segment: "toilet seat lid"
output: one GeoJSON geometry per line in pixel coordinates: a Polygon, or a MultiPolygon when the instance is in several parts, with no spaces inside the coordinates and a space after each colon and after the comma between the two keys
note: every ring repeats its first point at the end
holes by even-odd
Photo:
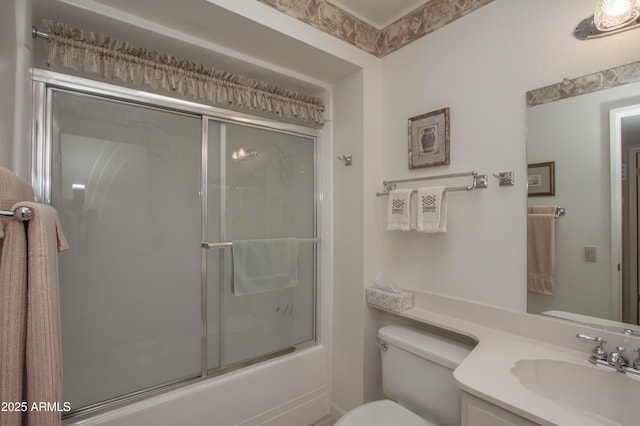
{"type": "Polygon", "coordinates": [[[390,400],[381,400],[364,404],[348,412],[338,420],[335,426],[360,426],[364,425],[371,426],[435,426],[435,425],[420,417],[404,407],[390,400]]]}

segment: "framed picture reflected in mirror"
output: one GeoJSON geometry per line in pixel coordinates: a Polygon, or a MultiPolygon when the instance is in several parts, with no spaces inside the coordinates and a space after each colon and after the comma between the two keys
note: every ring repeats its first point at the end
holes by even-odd
{"type": "Polygon", "coordinates": [[[544,162],[541,163],[528,164],[528,171],[527,182],[528,196],[555,196],[555,162],[544,162]]]}

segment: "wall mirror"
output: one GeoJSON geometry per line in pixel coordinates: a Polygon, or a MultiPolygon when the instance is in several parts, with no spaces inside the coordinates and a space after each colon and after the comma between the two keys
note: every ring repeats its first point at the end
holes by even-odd
{"type": "MultiPolygon", "coordinates": [[[[550,232],[531,221],[536,219],[528,208],[528,263],[532,261],[533,251],[550,254],[550,243],[555,251],[553,269],[543,263],[529,268],[528,278],[552,270],[554,277],[550,292],[543,293],[528,280],[528,311],[572,320],[615,331],[630,329],[639,334],[640,295],[638,282],[639,254],[638,225],[640,218],[640,61],[527,92],[527,160],[530,165],[552,163],[555,192],[551,195],[533,194],[529,189],[528,206],[554,206],[564,208],[565,214],[552,220],[555,240],[549,243],[550,232]],[[538,247],[532,248],[535,239],[538,247]]],[[[529,182],[535,186],[542,180],[530,170],[529,182]]]]}

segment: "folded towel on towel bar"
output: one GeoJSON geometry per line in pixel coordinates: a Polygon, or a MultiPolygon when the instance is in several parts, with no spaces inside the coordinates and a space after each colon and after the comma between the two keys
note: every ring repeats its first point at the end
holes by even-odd
{"type": "Polygon", "coordinates": [[[298,258],[298,240],[294,238],[283,238],[280,239],[240,240],[232,242],[233,264],[233,294],[238,296],[254,294],[277,290],[295,286],[298,282],[298,272],[297,268],[298,258]]]}
{"type": "Polygon", "coordinates": [[[418,189],[417,229],[421,232],[433,233],[446,232],[447,228],[447,205],[445,187],[441,186],[425,187],[418,189]]]}
{"type": "Polygon", "coordinates": [[[412,227],[411,215],[411,199],[412,189],[396,189],[389,192],[388,217],[387,230],[392,231],[410,231],[412,227]]]}

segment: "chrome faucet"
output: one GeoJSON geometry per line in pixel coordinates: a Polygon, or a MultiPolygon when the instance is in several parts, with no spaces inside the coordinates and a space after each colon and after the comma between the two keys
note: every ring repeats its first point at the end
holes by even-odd
{"type": "Polygon", "coordinates": [[[638,353],[638,357],[632,362],[632,368],[640,371],[640,348],[636,348],[632,350],[638,353]]]}
{"type": "Polygon", "coordinates": [[[615,352],[611,352],[609,355],[608,360],[609,365],[615,368],[617,371],[624,372],[626,371],[626,366],[627,368],[629,364],[628,360],[621,354],[625,351],[625,347],[619,346],[615,348],[615,352]]]}
{"type": "Polygon", "coordinates": [[[608,361],[608,355],[607,351],[603,348],[603,344],[607,342],[600,337],[592,337],[579,333],[575,336],[580,339],[593,341],[596,342],[596,346],[592,350],[590,360],[591,363],[597,364],[597,361],[599,360],[608,361]]]}
{"type": "Polygon", "coordinates": [[[640,377],[640,347],[632,350],[638,353],[638,357],[634,360],[630,366],[627,358],[622,355],[625,350],[625,348],[621,346],[616,347],[614,351],[609,354],[607,352],[603,347],[603,343],[607,343],[600,337],[591,337],[580,333],[575,336],[580,339],[594,341],[596,344],[591,353],[589,361],[596,365],[612,369],[633,376],[640,377]]]}

